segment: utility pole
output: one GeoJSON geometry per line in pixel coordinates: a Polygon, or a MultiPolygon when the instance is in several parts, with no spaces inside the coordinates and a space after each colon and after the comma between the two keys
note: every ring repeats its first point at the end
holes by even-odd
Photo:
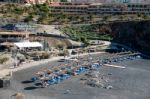
{"type": "Polygon", "coordinates": [[[13,48],[11,52],[12,54],[12,56],[14,60],[14,67],[18,66],[17,65],[17,49],[15,48],[13,48]]]}

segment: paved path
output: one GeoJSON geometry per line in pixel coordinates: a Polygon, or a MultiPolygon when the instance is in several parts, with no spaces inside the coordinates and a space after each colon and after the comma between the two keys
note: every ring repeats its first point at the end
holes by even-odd
{"type": "MultiPolygon", "coordinates": [[[[51,57],[53,58],[43,60],[30,62],[31,63],[26,63],[16,68],[12,68],[11,71],[16,72],[16,71],[26,69],[34,66],[38,66],[38,65],[47,63],[52,61],[56,61],[61,59],[65,59],[64,58],[63,56],[59,56],[57,57],[51,57]]],[[[85,54],[74,55],[72,55],[68,58],[73,57],[88,55],[89,53],[84,53],[85,54]]],[[[96,54],[106,53],[104,52],[93,52],[95,53],[91,53],[89,54],[93,54],[91,55],[96,54]]]]}
{"type": "MultiPolygon", "coordinates": [[[[10,72],[14,72],[25,69],[38,66],[44,64],[48,63],[49,62],[56,61],[62,59],[64,59],[64,56],[56,56],[58,57],[53,57],[49,59],[45,59],[38,61],[34,61],[27,63],[25,63],[21,65],[18,67],[14,68],[12,63],[12,66],[8,66],[11,68],[9,68],[10,72]]],[[[65,57],[68,58],[74,57],[87,55],[90,53],[82,53],[84,54],[74,55],[69,56],[71,57],[65,57]]],[[[93,54],[99,54],[104,53],[106,52],[94,52],[89,54],[95,55],[93,54]]],[[[1,69],[0,72],[2,71],[1,69]]],[[[4,75],[5,75],[5,74],[4,73],[4,75]]]]}

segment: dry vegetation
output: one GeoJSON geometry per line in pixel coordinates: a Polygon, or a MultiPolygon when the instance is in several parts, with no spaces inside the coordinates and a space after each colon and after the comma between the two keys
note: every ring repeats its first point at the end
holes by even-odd
{"type": "Polygon", "coordinates": [[[64,47],[71,46],[71,44],[67,39],[59,38],[51,37],[37,36],[34,36],[30,37],[30,40],[33,41],[39,41],[46,40],[48,43],[50,47],[63,48],[64,47]]]}

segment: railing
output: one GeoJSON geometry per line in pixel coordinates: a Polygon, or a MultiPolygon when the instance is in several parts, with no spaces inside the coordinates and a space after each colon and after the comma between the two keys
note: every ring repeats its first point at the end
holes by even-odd
{"type": "Polygon", "coordinates": [[[7,41],[12,42],[16,42],[24,40],[24,38],[2,38],[1,36],[0,41],[3,42],[7,41]]]}

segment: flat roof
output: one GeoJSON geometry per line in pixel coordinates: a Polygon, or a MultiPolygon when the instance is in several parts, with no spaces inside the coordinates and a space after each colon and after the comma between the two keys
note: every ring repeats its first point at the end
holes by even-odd
{"type": "Polygon", "coordinates": [[[22,48],[30,48],[39,47],[43,47],[43,45],[41,43],[37,42],[18,42],[14,43],[17,47],[22,48]]]}
{"type": "Polygon", "coordinates": [[[12,31],[14,32],[0,32],[0,35],[27,35],[28,33],[28,35],[32,33],[28,32],[18,32],[14,31],[16,32],[12,31]]]}

